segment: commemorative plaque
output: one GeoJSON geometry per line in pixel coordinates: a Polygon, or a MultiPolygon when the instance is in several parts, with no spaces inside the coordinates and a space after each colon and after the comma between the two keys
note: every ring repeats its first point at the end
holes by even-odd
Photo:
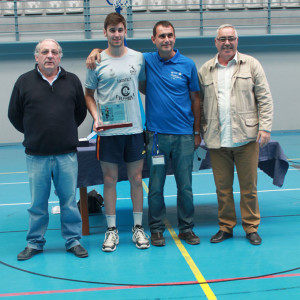
{"type": "Polygon", "coordinates": [[[128,121],[127,108],[126,101],[122,102],[110,102],[106,104],[100,105],[98,102],[98,124],[102,124],[96,129],[102,129],[104,130],[116,128],[131,127],[132,127],[132,123],[128,121]]]}

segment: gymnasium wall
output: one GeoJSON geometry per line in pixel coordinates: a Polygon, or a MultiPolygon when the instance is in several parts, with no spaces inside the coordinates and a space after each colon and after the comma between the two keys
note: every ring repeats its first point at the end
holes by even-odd
{"type": "MultiPolygon", "coordinates": [[[[300,45],[300,35],[278,35],[244,36],[240,35],[238,51],[252,55],[258,59],[262,64],[266,73],[271,89],[274,101],[274,117],[273,130],[300,130],[300,125],[299,117],[300,105],[298,93],[298,89],[300,74],[300,65],[299,61],[300,45]]],[[[0,113],[0,143],[5,144],[22,142],[23,136],[14,129],[7,117],[7,110],[12,89],[15,82],[19,76],[33,68],[35,63],[33,51],[37,42],[12,42],[10,43],[0,43],[0,74],[1,90],[0,113]]],[[[62,46],[64,54],[61,64],[65,69],[78,75],[84,86],[85,74],[85,60],[91,49],[96,47],[101,48],[106,48],[106,41],[103,39],[95,40],[69,41],[59,41],[62,46]]],[[[181,53],[193,59],[198,69],[206,61],[216,54],[216,49],[214,45],[214,36],[207,37],[195,37],[187,38],[181,37],[176,39],[176,46],[181,53]]],[[[139,51],[155,51],[155,48],[150,39],[150,34],[148,38],[134,39],[128,39],[128,46],[139,51]]],[[[90,133],[92,121],[89,115],[79,129],[79,136],[82,137],[86,136],[90,133]]]]}

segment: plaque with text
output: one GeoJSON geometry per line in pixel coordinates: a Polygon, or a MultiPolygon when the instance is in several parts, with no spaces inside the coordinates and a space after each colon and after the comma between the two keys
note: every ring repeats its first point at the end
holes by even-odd
{"type": "Polygon", "coordinates": [[[98,103],[98,123],[101,124],[97,129],[102,129],[104,130],[116,128],[131,127],[132,123],[128,121],[127,111],[127,107],[125,102],[118,102],[114,103],[108,103],[100,106],[98,103]]]}

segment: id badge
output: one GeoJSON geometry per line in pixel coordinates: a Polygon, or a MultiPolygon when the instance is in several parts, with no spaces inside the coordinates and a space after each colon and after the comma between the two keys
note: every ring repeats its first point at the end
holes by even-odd
{"type": "Polygon", "coordinates": [[[165,160],[164,155],[160,154],[156,155],[153,155],[152,158],[152,164],[155,165],[165,165],[165,160]]]}
{"type": "Polygon", "coordinates": [[[156,131],[153,137],[152,155],[152,165],[165,165],[165,158],[163,153],[161,151],[160,153],[158,141],[157,133],[156,131]]]}

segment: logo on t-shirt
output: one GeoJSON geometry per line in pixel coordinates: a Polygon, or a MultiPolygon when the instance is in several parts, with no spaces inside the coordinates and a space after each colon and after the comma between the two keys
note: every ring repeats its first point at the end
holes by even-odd
{"type": "Polygon", "coordinates": [[[130,74],[132,75],[136,75],[137,73],[137,71],[133,65],[129,65],[130,69],[130,74]]]}
{"type": "Polygon", "coordinates": [[[171,71],[171,75],[170,73],[172,79],[176,80],[177,79],[182,79],[182,75],[184,75],[180,72],[171,71]]]}
{"type": "Polygon", "coordinates": [[[110,77],[114,77],[115,75],[115,71],[112,69],[109,70],[109,75],[110,77]]]}
{"type": "Polygon", "coordinates": [[[125,97],[126,97],[130,94],[130,90],[129,86],[125,85],[124,85],[121,90],[122,95],[125,97]]]}

